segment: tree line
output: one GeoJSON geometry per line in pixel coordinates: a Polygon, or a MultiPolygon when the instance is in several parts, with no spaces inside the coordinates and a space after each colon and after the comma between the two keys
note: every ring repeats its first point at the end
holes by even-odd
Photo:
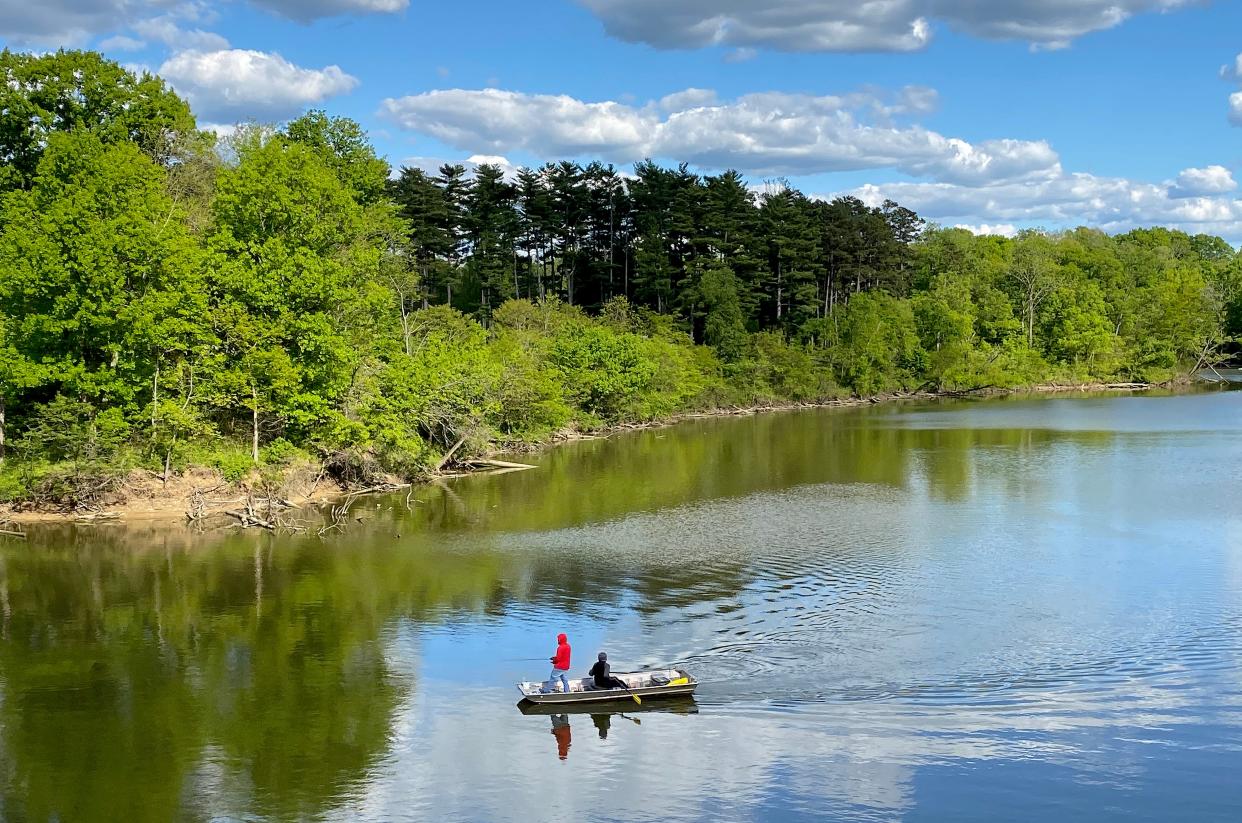
{"type": "Polygon", "coordinates": [[[199,130],[189,106],[154,75],[139,76],[89,51],[36,55],[0,52],[0,471],[0,500],[41,496],[82,503],[137,466],[169,475],[191,464],[213,465],[230,478],[319,461],[342,480],[387,473],[415,477],[455,446],[479,450],[498,440],[538,440],[557,430],[663,417],[688,409],[906,391],[1012,387],[1052,380],[1163,380],[1206,360],[1242,330],[1242,260],[1223,239],[1156,228],[1112,236],[1088,229],[994,237],[935,227],[893,201],[874,207],[849,197],[818,201],[779,181],[754,190],[738,172],[709,175],[643,161],[628,174],[601,163],[558,162],[508,175],[497,165],[390,170],[356,122],[314,111],[278,127],[251,124],[223,142],[199,130]]]}

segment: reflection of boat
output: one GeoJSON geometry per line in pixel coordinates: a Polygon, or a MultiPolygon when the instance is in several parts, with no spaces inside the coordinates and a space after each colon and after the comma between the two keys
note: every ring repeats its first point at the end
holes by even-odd
{"type": "Polygon", "coordinates": [[[631,694],[643,699],[652,699],[672,697],[685,697],[693,694],[699,682],[681,668],[645,672],[613,674],[628,686],[628,691],[620,689],[597,689],[590,677],[569,681],[569,692],[554,691],[545,693],[546,684],[541,682],[525,682],[517,684],[525,702],[562,708],[568,705],[601,703],[632,700],[631,694]]]}
{"type": "Polygon", "coordinates": [[[568,715],[630,715],[651,712],[657,712],[686,715],[698,713],[698,707],[691,695],[684,695],[644,702],[639,706],[627,697],[614,699],[609,702],[565,703],[555,704],[533,703],[523,699],[517,706],[522,714],[529,716],[568,715]]]}

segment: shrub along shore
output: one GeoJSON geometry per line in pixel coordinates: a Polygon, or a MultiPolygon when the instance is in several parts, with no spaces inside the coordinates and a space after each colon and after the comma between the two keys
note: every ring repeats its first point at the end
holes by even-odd
{"type": "Polygon", "coordinates": [[[278,498],[417,481],[484,455],[546,443],[560,437],[720,410],[828,402],[898,394],[1009,390],[1048,384],[1146,384],[1173,380],[1213,361],[1242,331],[1242,258],[1222,239],[1152,227],[1113,236],[1086,228],[998,237],[935,227],[896,203],[813,199],[780,182],[755,192],[737,172],[708,175],[641,162],[630,177],[600,163],[560,162],[508,176],[497,166],[389,169],[356,123],[315,111],[281,126],[242,126],[225,142],[198,130],[191,109],[156,76],[139,76],[88,51],[32,55],[3,51],[0,58],[0,504],[11,510],[99,511],[132,498],[165,499],[213,485],[278,498]]]}

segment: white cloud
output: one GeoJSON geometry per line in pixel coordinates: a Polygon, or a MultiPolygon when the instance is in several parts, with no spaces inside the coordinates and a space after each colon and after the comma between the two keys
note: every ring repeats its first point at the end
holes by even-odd
{"type": "Polygon", "coordinates": [[[403,128],[432,136],[460,149],[485,153],[526,150],[549,157],[589,153],[640,157],[656,117],[617,102],[588,103],[566,96],[534,95],[491,89],[475,91],[457,89],[433,91],[399,99],[386,99],[382,105],[382,114],[403,128]]]}
{"type": "Polygon", "coordinates": [[[1189,168],[1182,171],[1170,191],[1173,197],[1192,197],[1204,195],[1221,194],[1236,190],[1237,184],[1230,170],[1220,165],[1214,165],[1204,168],[1189,168]]]}
{"type": "Polygon", "coordinates": [[[645,43],[660,48],[698,48],[710,46],[759,47],[787,51],[914,51],[930,43],[932,22],[942,22],[954,29],[986,39],[1024,41],[1045,48],[1063,47],[1082,34],[1114,27],[1134,14],[1172,9],[1186,4],[1188,0],[993,0],[792,0],[779,3],[760,3],[753,0],[577,0],[600,18],[609,34],[624,40],[645,43]]]}
{"type": "Polygon", "coordinates": [[[393,170],[393,176],[397,175],[401,167],[416,168],[431,176],[437,175],[441,166],[446,164],[453,165],[463,165],[471,175],[482,165],[490,165],[499,166],[504,173],[505,180],[514,181],[520,167],[504,156],[475,154],[464,160],[425,156],[410,156],[403,159],[393,170]]]}
{"type": "Polygon", "coordinates": [[[214,19],[216,13],[206,0],[0,0],[0,37],[17,46],[76,47],[87,45],[95,37],[110,35],[100,46],[105,49],[132,50],[147,45],[124,33],[131,30],[148,40],[159,41],[178,48],[219,47],[224,39],[201,30],[181,32],[176,21],[201,21],[214,19]]]}
{"type": "Polygon", "coordinates": [[[107,52],[126,51],[134,51],[142,49],[147,45],[145,41],[122,35],[117,35],[104,40],[99,44],[99,48],[103,51],[107,52]]]}
{"type": "Polygon", "coordinates": [[[503,172],[506,180],[515,180],[519,167],[511,162],[506,157],[497,155],[472,155],[467,159],[466,164],[468,168],[475,169],[482,165],[491,165],[499,167],[503,172]]]}
{"type": "Polygon", "coordinates": [[[238,124],[200,123],[199,128],[204,131],[208,131],[214,133],[218,139],[223,140],[233,136],[238,130],[238,124]]]}
{"type": "Polygon", "coordinates": [[[282,16],[301,22],[307,22],[319,18],[362,13],[393,13],[402,11],[408,7],[410,0],[249,0],[253,5],[270,10],[282,16]]]}
{"type": "MultiPolygon", "coordinates": [[[[182,20],[199,20],[214,17],[213,7],[220,4],[204,0],[0,0],[0,37],[11,45],[47,47],[78,47],[86,45],[95,37],[118,34],[138,27],[139,23],[168,16],[182,20]]],[[[408,7],[409,0],[249,0],[251,5],[268,9],[291,19],[306,22],[323,17],[351,14],[399,12],[408,7]]],[[[210,40],[214,35],[201,31],[183,32],[185,38],[175,42],[170,38],[148,36],[178,49],[193,48],[203,50],[226,47],[221,40],[210,40]]]]}
{"type": "Polygon", "coordinates": [[[228,40],[221,35],[200,29],[186,30],[181,28],[174,17],[170,15],[164,15],[157,17],[136,21],[132,26],[133,31],[146,39],[162,43],[176,51],[218,51],[230,48],[228,40]]]}
{"type": "Polygon", "coordinates": [[[296,66],[277,54],[249,50],[232,49],[208,52],[188,51],[174,55],[161,66],[159,72],[180,93],[186,97],[199,115],[216,122],[253,119],[264,120],[281,120],[296,115],[306,107],[331,97],[351,91],[358,85],[358,80],[334,65],[319,69],[309,69],[296,66]]]}
{"type": "MultiPolygon", "coordinates": [[[[1242,91],[1231,93],[1229,100],[1229,108],[1228,119],[1235,125],[1242,126],[1242,91]]],[[[1238,54],[1233,64],[1224,66],[1220,69],[1222,78],[1242,83],[1242,54],[1238,54]]]]}
{"type": "Polygon", "coordinates": [[[1018,229],[1015,225],[1006,223],[1004,224],[956,224],[952,228],[965,229],[977,235],[993,235],[1005,237],[1013,237],[1017,235],[1018,229]]]}
{"type": "Polygon", "coordinates": [[[1219,195],[1189,196],[1179,191],[1175,183],[1154,184],[1120,178],[1101,177],[1085,173],[1073,173],[1042,181],[1023,181],[974,187],[947,183],[912,182],[868,185],[840,194],[851,194],[874,206],[890,198],[920,213],[924,217],[941,223],[1037,225],[1052,228],[1086,225],[1108,231],[1122,231],[1141,226],[1162,225],[1197,233],[1218,234],[1234,242],[1242,238],[1242,200],[1219,195]]]}
{"type": "Polygon", "coordinates": [[[129,9],[134,4],[126,0],[0,0],[0,36],[12,44],[20,46],[82,46],[95,34],[120,28],[129,17],[129,9]]]}
{"type": "Polygon", "coordinates": [[[741,47],[733,50],[726,55],[724,59],[726,63],[743,63],[752,60],[758,56],[758,51],[750,47],[741,47]]]}
{"type": "Polygon", "coordinates": [[[659,101],[660,108],[666,112],[673,112],[713,105],[717,100],[716,92],[712,90],[695,88],[690,88],[683,91],[667,95],[659,101]]]}
{"type": "Polygon", "coordinates": [[[625,164],[650,156],[685,161],[708,169],[735,168],[752,175],[800,175],[834,171],[887,168],[938,180],[965,183],[1052,177],[1061,174],[1057,155],[1044,141],[990,140],[974,144],[913,125],[899,127],[883,122],[892,116],[925,110],[936,103],[933,90],[918,87],[903,91],[893,103],[872,92],[833,97],[774,93],[751,94],[730,102],[717,102],[712,91],[689,89],[640,107],[614,101],[586,102],[568,96],[534,95],[502,90],[440,90],[383,102],[382,114],[405,129],[426,134],[464,151],[491,153],[527,152],[545,159],[589,155],[625,164]]]}

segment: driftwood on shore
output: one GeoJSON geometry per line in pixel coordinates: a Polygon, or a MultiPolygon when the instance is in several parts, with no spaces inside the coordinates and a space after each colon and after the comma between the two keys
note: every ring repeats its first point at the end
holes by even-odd
{"type": "Polygon", "coordinates": [[[486,458],[472,458],[461,462],[464,466],[476,469],[494,469],[525,470],[538,468],[537,466],[523,463],[518,463],[486,458]]]}

